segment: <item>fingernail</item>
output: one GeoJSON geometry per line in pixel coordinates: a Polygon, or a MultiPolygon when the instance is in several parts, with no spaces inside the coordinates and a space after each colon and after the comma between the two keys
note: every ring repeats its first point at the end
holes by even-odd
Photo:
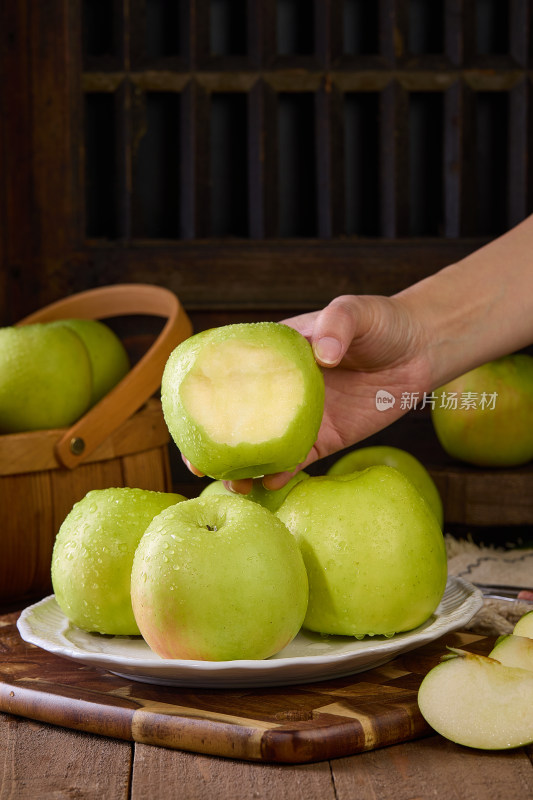
{"type": "Polygon", "coordinates": [[[333,365],[337,363],[341,356],[342,346],[339,340],[332,337],[323,337],[316,342],[314,346],[314,350],[317,360],[326,365],[330,364],[333,365]]]}

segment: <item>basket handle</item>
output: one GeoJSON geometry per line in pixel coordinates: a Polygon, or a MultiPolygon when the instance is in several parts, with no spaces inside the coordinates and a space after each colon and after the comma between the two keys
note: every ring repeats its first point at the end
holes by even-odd
{"type": "Polygon", "coordinates": [[[163,369],[172,350],[192,333],[192,325],[176,295],[162,287],[143,284],[122,284],[88,290],[55,302],[26,317],[18,323],[22,325],[70,318],[103,319],[116,316],[138,314],[165,317],[167,321],[157,339],[139,361],[116,386],[65,432],[55,446],[56,457],[63,466],[73,469],[89,455],[123,422],[138,410],[160,386],[163,369]]]}

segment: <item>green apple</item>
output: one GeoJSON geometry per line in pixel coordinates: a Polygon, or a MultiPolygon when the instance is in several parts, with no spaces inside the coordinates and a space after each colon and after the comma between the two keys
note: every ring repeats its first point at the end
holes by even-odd
{"type": "Polygon", "coordinates": [[[228,480],[259,477],[267,474],[293,470],[304,460],[315,441],[322,418],[324,399],[324,381],[309,344],[301,334],[286,325],[272,322],[230,324],[199,333],[182,342],[169,356],[162,379],[162,406],[168,428],[181,453],[201,472],[215,479],[228,480]]]}
{"type": "Polygon", "coordinates": [[[512,632],[516,635],[533,639],[533,610],[523,615],[516,623],[512,632]]]}
{"type": "Polygon", "coordinates": [[[182,495],[124,487],[92,490],[74,506],[63,522],[57,535],[52,556],[52,583],[57,602],[68,619],[82,629],[103,634],[138,635],[139,631],[132,610],[130,592],[131,569],[135,550],[146,528],[153,518],[165,508],[185,500],[182,495]]]}
{"type": "Polygon", "coordinates": [[[423,717],[433,729],[446,738],[463,746],[489,750],[519,747],[533,742],[533,671],[505,666],[494,659],[453,649],[451,656],[432,669],[424,678],[418,691],[418,704],[423,717]]]}
{"type": "Polygon", "coordinates": [[[128,354],[122,342],[110,327],[98,320],[90,319],[66,319],[50,324],[64,325],[68,327],[78,335],[86,347],[89,355],[92,371],[92,391],[91,404],[95,404],[113,388],[130,371],[130,363],[128,354]]]}
{"type": "Polygon", "coordinates": [[[447,578],[447,559],[442,531],[428,505],[410,481],[399,470],[381,464],[356,473],[336,476],[312,477],[294,487],[276,514],[297,538],[307,568],[309,581],[309,603],[304,627],[320,633],[359,636],[382,634],[388,636],[417,627],[426,621],[436,609],[444,591],[447,578]]]}
{"type": "Polygon", "coordinates": [[[452,457],[462,461],[480,466],[497,467],[509,467],[524,464],[533,459],[533,357],[525,354],[514,354],[489,362],[451,381],[435,392],[437,399],[432,410],[432,421],[437,436],[444,450],[452,457]],[[454,392],[457,400],[457,408],[446,406],[454,392]]]}
{"type": "MultiPolygon", "coordinates": [[[[309,477],[309,475],[303,471],[299,471],[296,475],[291,478],[287,484],[281,488],[276,490],[269,490],[264,487],[261,478],[254,479],[251,491],[247,494],[243,495],[245,498],[260,504],[272,512],[276,512],[281,505],[292,488],[301,481],[309,477]]],[[[221,494],[234,497],[235,493],[227,489],[223,481],[213,481],[205,487],[200,496],[204,497],[216,494],[221,494]]]]}
{"type": "Polygon", "coordinates": [[[306,611],[308,595],[307,577],[301,554],[293,537],[276,516],[258,504],[237,496],[228,497],[215,494],[206,498],[198,497],[165,510],[151,522],[142,538],[134,558],[131,590],[134,613],[141,633],[151,648],[163,658],[213,660],[264,659],[281,650],[298,633],[306,611]]]}
{"type": "Polygon", "coordinates": [[[509,634],[499,638],[489,656],[497,660],[506,666],[533,670],[533,639],[515,634],[509,634]]]}
{"type": "Polygon", "coordinates": [[[65,427],[77,420],[89,408],[91,395],[91,367],[87,350],[78,336],[66,327],[59,328],[42,323],[0,328],[0,433],[11,433],[65,427]]]}
{"type": "Polygon", "coordinates": [[[327,474],[331,476],[345,474],[377,465],[388,465],[401,471],[415,486],[429,504],[442,529],[443,523],[443,507],[440,495],[433,479],[422,463],[410,453],[402,449],[390,446],[369,446],[354,450],[345,454],[332,465],[327,474]]]}

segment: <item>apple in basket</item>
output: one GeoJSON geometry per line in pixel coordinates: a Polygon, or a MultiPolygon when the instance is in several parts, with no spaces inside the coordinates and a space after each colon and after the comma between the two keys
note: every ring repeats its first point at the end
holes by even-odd
{"type": "Polygon", "coordinates": [[[88,408],[91,401],[92,380],[90,359],[85,346],[79,337],[67,327],[36,323],[29,325],[0,328],[0,433],[13,433],[63,427],[73,424],[88,408]]]}
{"type": "Polygon", "coordinates": [[[128,354],[121,340],[108,325],[98,320],[92,319],[66,319],[50,323],[51,325],[66,326],[76,333],[85,345],[91,362],[92,382],[91,404],[95,404],[113,388],[127,373],[130,369],[130,362],[128,354]]]}
{"type": "Polygon", "coordinates": [[[311,477],[294,487],[276,514],[294,535],[301,549],[309,579],[309,604],[303,627],[323,634],[340,634],[359,637],[378,634],[388,636],[412,629],[424,623],[436,609],[444,592],[447,578],[447,558],[442,531],[432,511],[411,482],[396,468],[380,465],[347,475],[311,477]]]}
{"type": "Polygon", "coordinates": [[[280,323],[260,322],[228,325],[198,333],[181,343],[171,354],[165,366],[162,382],[162,407],[169,431],[182,454],[202,473],[219,480],[249,478],[294,469],[304,460],[315,441],[322,418],[324,399],[324,380],[307,340],[294,329],[280,323]]]}
{"type": "Polygon", "coordinates": [[[78,627],[91,632],[120,635],[139,635],[139,630],[132,611],[130,591],[131,571],[134,554],[144,532],[151,520],[165,508],[185,500],[182,495],[125,487],[91,490],[83,499],[76,503],[61,525],[55,541],[52,558],[52,584],[56,599],[63,613],[78,627]]]}
{"type": "Polygon", "coordinates": [[[294,537],[274,514],[258,504],[236,495],[230,497],[215,494],[206,498],[198,497],[167,508],[150,522],[136,550],[131,577],[131,595],[134,614],[143,637],[154,651],[165,658],[211,660],[264,659],[278,652],[293,639],[300,629],[307,608],[308,584],[304,563],[294,537]]]}

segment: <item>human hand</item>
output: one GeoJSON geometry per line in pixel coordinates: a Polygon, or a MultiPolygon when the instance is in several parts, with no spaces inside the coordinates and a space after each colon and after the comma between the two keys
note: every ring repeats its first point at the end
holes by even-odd
{"type": "MultiPolygon", "coordinates": [[[[312,462],[350,446],[385,427],[407,412],[401,408],[399,400],[404,392],[421,393],[429,388],[430,371],[426,353],[424,331],[399,298],[348,295],[335,298],[325,309],[284,320],[284,323],[296,329],[311,343],[317,362],[323,369],[326,389],[324,415],[315,445],[298,469],[304,468],[312,462]],[[376,393],[383,388],[395,397],[395,405],[385,410],[379,410],[376,403],[376,393]]],[[[295,472],[265,476],[263,483],[267,489],[279,489],[295,472]]],[[[252,481],[231,481],[229,487],[237,492],[248,493],[252,481]]]]}

